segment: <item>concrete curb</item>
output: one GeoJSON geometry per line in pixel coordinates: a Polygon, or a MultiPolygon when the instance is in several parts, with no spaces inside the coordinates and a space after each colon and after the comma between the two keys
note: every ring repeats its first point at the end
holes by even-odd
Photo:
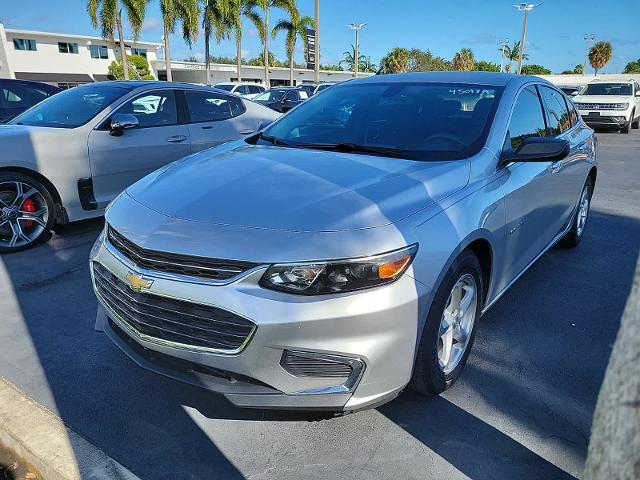
{"type": "Polygon", "coordinates": [[[139,478],[95,446],[67,427],[59,417],[27,396],[4,378],[0,376],[0,442],[35,467],[46,480],[80,480],[97,479],[140,480],[139,478]]]}

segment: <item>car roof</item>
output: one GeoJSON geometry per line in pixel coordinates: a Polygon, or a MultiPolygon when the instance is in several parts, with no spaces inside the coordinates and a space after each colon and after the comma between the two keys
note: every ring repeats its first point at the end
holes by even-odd
{"type": "Polygon", "coordinates": [[[349,81],[350,85],[354,82],[361,83],[379,83],[392,82],[403,83],[422,82],[445,83],[464,83],[479,84],[503,87],[511,83],[523,83],[534,81],[541,83],[549,83],[541,77],[526,75],[521,75],[502,73],[471,71],[440,71],[438,72],[416,72],[397,74],[376,75],[349,81]]]}

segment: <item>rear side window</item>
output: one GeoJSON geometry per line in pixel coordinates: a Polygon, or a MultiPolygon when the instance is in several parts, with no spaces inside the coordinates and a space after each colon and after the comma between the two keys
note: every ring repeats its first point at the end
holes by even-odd
{"type": "Polygon", "coordinates": [[[546,130],[544,116],[539,96],[537,90],[532,86],[528,86],[520,92],[516,100],[510,122],[505,144],[506,148],[517,149],[527,137],[544,137],[546,130]]]}
{"type": "Polygon", "coordinates": [[[192,123],[219,121],[228,119],[232,117],[231,106],[230,101],[232,97],[213,92],[201,91],[185,91],[187,106],[192,123]]]}
{"type": "Polygon", "coordinates": [[[577,122],[578,116],[577,112],[573,103],[570,99],[565,98],[565,99],[569,112],[570,121],[572,126],[576,124],[577,122]]]}
{"type": "Polygon", "coordinates": [[[249,93],[252,94],[257,94],[262,92],[265,90],[261,87],[256,85],[250,85],[249,87],[248,85],[249,93]]]}
{"type": "Polygon", "coordinates": [[[4,103],[5,107],[12,107],[27,108],[38,103],[51,95],[42,90],[37,88],[17,84],[15,85],[9,85],[1,86],[2,98],[2,103],[4,103]]]}
{"type": "Polygon", "coordinates": [[[236,97],[232,97],[228,98],[230,104],[231,112],[232,117],[236,117],[242,114],[246,111],[246,108],[243,102],[240,98],[236,97]]]}
{"type": "Polygon", "coordinates": [[[175,93],[172,89],[164,91],[155,91],[146,93],[131,100],[124,104],[118,111],[118,113],[127,113],[132,114],[138,118],[140,128],[156,127],[174,125],[178,123],[175,93]]]}
{"type": "Polygon", "coordinates": [[[554,89],[544,86],[539,86],[540,93],[546,110],[548,127],[548,136],[554,137],[559,135],[571,127],[571,124],[569,114],[563,95],[554,89]]]}

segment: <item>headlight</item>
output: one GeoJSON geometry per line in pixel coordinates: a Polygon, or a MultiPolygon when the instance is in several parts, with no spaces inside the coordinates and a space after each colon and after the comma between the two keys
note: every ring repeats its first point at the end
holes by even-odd
{"type": "Polygon", "coordinates": [[[415,244],[395,251],[370,257],[344,260],[311,262],[294,264],[277,264],[270,266],[260,280],[260,285],[266,288],[302,295],[315,295],[335,293],[341,293],[370,288],[391,283],[401,277],[411,263],[419,246],[415,244]]]}
{"type": "Polygon", "coordinates": [[[629,105],[629,103],[617,103],[619,104],[614,104],[614,109],[620,110],[624,110],[628,109],[629,105]]]}

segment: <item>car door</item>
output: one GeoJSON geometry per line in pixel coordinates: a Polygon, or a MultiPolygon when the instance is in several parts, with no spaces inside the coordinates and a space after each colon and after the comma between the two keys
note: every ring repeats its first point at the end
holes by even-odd
{"type": "Polygon", "coordinates": [[[178,104],[179,99],[174,89],[160,89],[142,93],[127,101],[121,106],[104,122],[90,133],[88,143],[89,156],[93,181],[94,193],[100,209],[128,186],[149,173],[164,165],[188,155],[190,151],[189,132],[178,104]],[[138,119],[139,125],[134,128],[123,130],[121,135],[113,135],[109,127],[111,118],[116,114],[132,114],[138,119]]]}
{"type": "Polygon", "coordinates": [[[555,202],[550,206],[551,217],[549,221],[559,233],[568,224],[581,192],[586,175],[584,161],[584,132],[575,127],[576,123],[572,121],[572,112],[568,105],[565,95],[556,89],[545,85],[539,85],[538,89],[543,102],[547,125],[547,137],[560,139],[568,141],[570,146],[570,153],[565,159],[550,163],[549,188],[553,194],[549,197],[555,202]]]}
{"type": "Polygon", "coordinates": [[[257,130],[257,120],[245,114],[246,109],[242,99],[236,96],[223,94],[210,90],[186,90],[180,93],[184,95],[188,118],[188,126],[191,142],[191,152],[197,152],[229,141],[236,140],[257,130]]]}
{"type": "Polygon", "coordinates": [[[286,93],[283,98],[282,101],[281,111],[284,113],[290,110],[299,104],[301,101],[300,95],[298,90],[291,90],[286,93]]]}
{"type": "MultiPolygon", "coordinates": [[[[552,162],[513,162],[501,166],[505,173],[503,184],[506,216],[505,220],[506,270],[504,278],[510,280],[514,278],[551,242],[558,230],[556,219],[558,213],[556,207],[557,197],[550,167],[552,162]]],[[[535,86],[529,85],[520,91],[514,104],[504,145],[504,150],[517,149],[527,137],[543,137],[547,135],[547,127],[541,98],[535,86]]]]}

